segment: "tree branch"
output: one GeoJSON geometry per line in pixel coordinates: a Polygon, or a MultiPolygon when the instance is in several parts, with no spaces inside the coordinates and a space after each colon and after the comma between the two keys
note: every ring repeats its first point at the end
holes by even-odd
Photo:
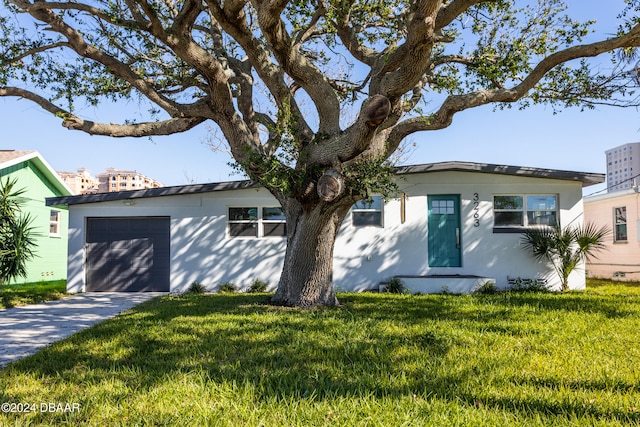
{"type": "Polygon", "coordinates": [[[146,18],[140,11],[137,4],[136,4],[135,0],[123,0],[132,14],[136,22],[144,26],[144,28],[149,29],[150,27],[150,23],[146,18]]]}
{"type": "Polygon", "coordinates": [[[435,27],[435,20],[443,0],[423,0],[412,5],[414,9],[408,14],[409,22],[407,32],[406,41],[388,54],[378,59],[371,85],[371,92],[384,94],[393,104],[404,94],[412,89],[430,67],[430,57],[433,46],[436,40],[435,27]]]}
{"type": "Polygon", "coordinates": [[[17,56],[9,58],[4,58],[0,63],[3,64],[11,64],[15,62],[19,61],[31,55],[60,47],[71,47],[67,42],[57,42],[52,44],[31,48],[17,56]]]}
{"type": "Polygon", "coordinates": [[[441,30],[454,20],[459,15],[476,4],[493,2],[497,0],[454,0],[444,7],[442,0],[432,1],[425,1],[415,2],[414,9],[408,15],[409,23],[407,27],[406,41],[401,45],[379,59],[375,67],[375,77],[372,81],[372,93],[382,93],[393,102],[414,87],[431,66],[431,55],[434,44],[443,40],[441,30]]]}
{"type": "Polygon", "coordinates": [[[40,107],[54,115],[60,115],[69,114],[67,110],[62,109],[45,98],[39,95],[21,88],[13,87],[0,87],[0,96],[2,97],[13,96],[27,99],[34,102],[40,106],[40,107]]]}
{"type": "Polygon", "coordinates": [[[553,68],[568,61],[581,58],[593,57],[612,50],[625,47],[640,47],[640,25],[636,25],[627,34],[614,38],[589,44],[571,47],[554,53],[543,59],[538,64],[522,82],[510,89],[502,88],[487,90],[481,90],[466,94],[449,96],[435,113],[426,117],[422,116],[410,118],[398,124],[392,131],[387,141],[388,145],[387,155],[393,153],[403,139],[414,132],[441,129],[448,127],[452,123],[453,117],[458,112],[490,103],[513,102],[520,100],[553,68]]]}
{"type": "Polygon", "coordinates": [[[41,96],[29,91],[20,88],[12,87],[0,87],[0,97],[5,96],[14,96],[30,100],[54,115],[62,118],[62,125],[68,129],[79,130],[91,135],[98,135],[114,137],[139,137],[163,135],[167,135],[188,130],[200,124],[206,120],[205,118],[173,118],[161,121],[122,125],[98,123],[81,119],[66,110],[59,107],[41,96]]]}
{"type": "Polygon", "coordinates": [[[193,26],[199,14],[204,10],[201,2],[196,0],[186,0],[175,18],[170,30],[171,32],[175,33],[182,34],[186,37],[190,37],[193,26]]]}
{"type": "Polygon", "coordinates": [[[495,3],[499,0],[453,0],[449,3],[441,8],[437,15],[435,29],[436,31],[440,31],[472,6],[483,3],[495,3]]]}
{"type": "Polygon", "coordinates": [[[315,30],[320,19],[325,15],[326,11],[324,0],[318,0],[318,5],[316,10],[310,22],[307,27],[298,32],[294,43],[297,48],[303,44],[314,34],[315,34],[315,30]]]}
{"type": "Polygon", "coordinates": [[[244,62],[232,60],[230,63],[235,72],[236,76],[233,81],[237,81],[237,89],[234,95],[237,100],[238,109],[242,116],[244,121],[248,126],[256,141],[259,141],[259,135],[258,122],[256,118],[256,114],[253,103],[253,78],[251,75],[251,68],[248,61],[244,62]]]}
{"type": "Polygon", "coordinates": [[[329,138],[307,146],[300,156],[304,164],[318,164],[322,166],[332,166],[341,162],[349,161],[367,150],[371,141],[383,126],[382,125],[391,113],[392,106],[388,99],[381,95],[374,95],[363,102],[359,115],[354,124],[340,134],[333,135],[329,138]]]}
{"type": "MultiPolygon", "coordinates": [[[[39,8],[29,12],[33,17],[50,25],[50,30],[58,33],[67,39],[69,47],[73,50],[80,56],[90,59],[102,64],[109,69],[112,73],[130,84],[142,93],[153,102],[166,111],[172,116],[178,116],[182,113],[176,103],[156,92],[151,85],[138,75],[125,64],[119,61],[113,57],[87,43],[81,33],[68,25],[50,9],[46,8],[39,8]]],[[[14,4],[21,8],[26,9],[31,5],[25,0],[9,0],[14,4]]]]}
{"type": "Polygon", "coordinates": [[[304,89],[313,101],[318,113],[319,121],[318,132],[325,134],[334,134],[340,131],[340,107],[339,100],[328,81],[327,77],[300,52],[300,46],[294,46],[291,38],[286,29],[284,22],[279,18],[288,1],[284,0],[272,0],[270,1],[256,1],[258,12],[258,19],[262,32],[267,40],[278,63],[288,75],[292,77],[297,84],[304,89]]]}
{"type": "Polygon", "coordinates": [[[160,34],[164,32],[164,27],[161,21],[157,15],[156,12],[150,4],[145,0],[134,0],[135,3],[138,4],[149,20],[150,24],[150,31],[156,34],[160,34]]]}
{"type": "Polygon", "coordinates": [[[248,27],[245,14],[242,10],[245,1],[225,2],[224,10],[216,0],[207,0],[211,13],[219,25],[238,42],[246,54],[250,63],[275,99],[278,109],[290,111],[295,118],[295,125],[299,130],[295,136],[301,146],[312,140],[314,132],[310,128],[284,79],[284,74],[281,68],[275,65],[271,60],[272,54],[261,41],[256,38],[248,27]]]}
{"type": "Polygon", "coordinates": [[[64,117],[62,125],[68,129],[79,130],[91,135],[98,135],[114,137],[141,137],[167,135],[184,132],[191,129],[207,120],[203,118],[173,118],[162,121],[123,125],[98,123],[81,119],[75,116],[64,117]]]}
{"type": "Polygon", "coordinates": [[[342,7],[336,10],[336,15],[339,19],[333,23],[335,24],[337,30],[337,34],[344,46],[351,54],[354,58],[367,65],[372,66],[375,62],[379,55],[377,51],[361,44],[357,37],[358,31],[351,26],[350,15],[350,10],[354,2],[353,0],[342,2],[342,7]]]}
{"type": "MultiPolygon", "coordinates": [[[[24,5],[19,5],[22,9],[29,13],[37,11],[52,10],[75,10],[85,12],[102,20],[120,26],[134,27],[137,28],[144,29],[144,26],[140,26],[141,21],[137,21],[123,20],[98,8],[83,3],[69,2],[36,2],[32,4],[23,2],[24,5]]],[[[148,25],[148,21],[143,21],[141,22],[148,25]]],[[[133,8],[131,13],[135,16],[133,8]]]]}

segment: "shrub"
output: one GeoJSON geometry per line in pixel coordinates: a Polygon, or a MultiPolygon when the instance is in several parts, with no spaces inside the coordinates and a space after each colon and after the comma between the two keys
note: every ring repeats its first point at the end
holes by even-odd
{"type": "Polygon", "coordinates": [[[404,284],[404,282],[400,279],[396,277],[393,277],[386,285],[386,292],[391,293],[399,294],[406,293],[408,291],[404,284]]]}
{"type": "Polygon", "coordinates": [[[21,208],[27,199],[23,196],[27,189],[15,189],[18,179],[0,181],[0,285],[6,284],[21,277],[27,277],[27,265],[29,261],[36,257],[35,250],[37,246],[35,239],[37,233],[33,225],[35,220],[29,213],[21,214],[21,208]]]}
{"type": "Polygon", "coordinates": [[[606,248],[605,242],[610,232],[608,226],[598,228],[595,224],[589,223],[579,227],[569,227],[561,228],[559,224],[554,227],[536,227],[528,229],[522,233],[522,246],[525,250],[530,251],[537,260],[543,260],[551,262],[561,281],[561,291],[568,291],[569,276],[579,265],[585,259],[594,258],[596,253],[606,248]]]}
{"type": "Polygon", "coordinates": [[[260,293],[265,292],[267,291],[268,283],[259,279],[255,279],[249,289],[248,292],[253,293],[260,293]]]}
{"type": "Polygon", "coordinates": [[[206,288],[201,282],[195,281],[191,283],[191,284],[187,290],[186,293],[193,294],[201,294],[206,292],[206,288]]]}
{"type": "Polygon", "coordinates": [[[495,282],[493,281],[487,281],[477,287],[473,290],[474,293],[483,294],[494,294],[498,292],[499,292],[499,290],[495,282]]]}
{"type": "Polygon", "coordinates": [[[517,292],[548,292],[549,290],[546,284],[546,281],[541,279],[537,279],[521,278],[519,277],[509,281],[510,285],[510,290],[517,292]]]}
{"type": "Polygon", "coordinates": [[[226,282],[219,286],[218,291],[220,293],[233,293],[237,292],[237,287],[231,282],[226,282]]]}

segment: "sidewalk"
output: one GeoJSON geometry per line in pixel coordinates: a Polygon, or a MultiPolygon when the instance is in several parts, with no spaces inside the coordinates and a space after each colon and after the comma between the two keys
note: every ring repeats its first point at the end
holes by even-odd
{"type": "Polygon", "coordinates": [[[62,299],[39,304],[0,310],[0,368],[11,362],[35,353],[40,349],[54,342],[65,338],[72,334],[99,322],[110,318],[143,302],[166,293],[151,292],[149,293],[86,293],[76,294],[62,299]]]}

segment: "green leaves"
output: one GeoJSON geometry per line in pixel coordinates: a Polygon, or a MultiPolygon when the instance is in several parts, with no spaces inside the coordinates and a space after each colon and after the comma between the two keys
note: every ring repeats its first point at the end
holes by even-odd
{"type": "MultiPolygon", "coordinates": [[[[312,167],[301,156],[306,144],[336,141],[356,123],[354,106],[369,96],[382,95],[391,100],[394,108],[385,125],[393,138],[392,148],[410,133],[447,127],[458,112],[489,103],[526,106],[539,102],[558,107],[590,108],[599,103],[638,105],[637,40],[629,37],[616,46],[577,46],[590,31],[592,21],[581,23],[568,16],[571,11],[563,0],[434,1],[384,0],[296,0],[280,2],[152,1],[96,0],[89,2],[30,2],[19,0],[3,0],[4,8],[0,9],[0,88],[17,88],[35,95],[29,99],[54,114],[73,113],[77,106],[95,106],[104,101],[141,101],[140,117],[119,121],[129,124],[184,118],[198,124],[208,120],[215,121],[245,169],[252,163],[265,176],[251,175],[289,194],[293,190],[288,181],[308,183],[318,176],[311,169],[330,165],[332,152],[312,167]],[[574,59],[619,48],[612,70],[574,59]],[[242,148],[249,145],[253,153],[249,163],[242,148]]],[[[110,133],[107,117],[102,126],[75,127],[89,133],[123,136],[144,136],[182,132],[186,127],[130,126],[110,133]]],[[[382,159],[346,169],[359,193],[380,184],[382,159]]],[[[627,8],[621,14],[620,35],[633,29],[639,22],[640,0],[627,0],[627,8]]],[[[370,141],[360,141],[361,150],[344,150],[370,157],[379,152],[370,141]]],[[[351,162],[354,157],[339,156],[341,161],[351,162]]],[[[4,91],[3,95],[16,96],[17,91],[4,91]]]]}
{"type": "MultiPolygon", "coordinates": [[[[192,43],[221,63],[229,74],[239,78],[238,69],[255,79],[256,85],[263,85],[266,72],[256,76],[255,64],[268,58],[275,62],[272,47],[261,32],[257,6],[249,2],[234,9],[233,2],[194,3],[157,1],[134,3],[117,0],[40,4],[37,11],[54,13],[71,29],[75,29],[86,45],[100,52],[107,60],[92,59],[81,49],[71,49],[68,32],[42,24],[42,14],[19,8],[6,0],[0,18],[0,85],[20,85],[41,90],[49,100],[65,102],[69,112],[79,102],[96,105],[103,100],[115,101],[135,97],[158,104],[160,97],[188,105],[195,100],[220,95],[223,88],[215,86],[216,78],[208,74],[207,61],[199,55],[177,50],[170,40],[192,43]],[[268,55],[251,59],[237,38],[243,30],[256,40],[268,55]],[[221,25],[207,8],[215,6],[234,15],[226,26],[221,25]],[[122,76],[137,75],[151,90],[141,94],[140,87],[122,76]],[[178,32],[175,22],[188,18],[193,20],[178,32]],[[229,30],[231,23],[239,23],[233,32],[229,30]]],[[[542,58],[581,41],[590,32],[592,21],[582,23],[569,18],[567,5],[561,0],[527,1],[502,0],[480,3],[459,10],[459,16],[442,18],[453,2],[442,1],[440,28],[433,34],[423,34],[424,43],[433,43],[431,58],[418,58],[423,63],[432,63],[420,85],[423,102],[410,102],[414,115],[422,115],[421,108],[437,97],[432,94],[459,95],[473,91],[511,87],[520,83],[542,58]]],[[[361,0],[293,0],[285,3],[281,14],[271,18],[280,20],[292,47],[330,80],[345,110],[364,94],[369,95],[367,85],[381,77],[376,75],[390,56],[408,40],[408,29],[421,3],[404,0],[371,1],[361,0]],[[345,26],[351,32],[348,38],[338,32],[345,26]],[[374,63],[364,61],[353,51],[358,51],[374,63]]],[[[634,76],[620,74],[618,79],[607,79],[601,70],[570,64],[552,72],[520,104],[547,103],[563,106],[593,106],[595,102],[609,99],[616,93],[631,95],[631,88],[622,82],[634,76]]],[[[619,35],[639,23],[639,1],[627,0],[627,7],[620,15],[619,35]]],[[[270,106],[261,110],[265,113],[272,108],[273,92],[259,99],[268,101],[270,106]]],[[[632,58],[636,48],[630,46],[622,54],[627,59],[632,58]]],[[[296,91],[301,83],[286,81],[296,91]]],[[[233,92],[236,82],[230,82],[227,89],[233,92]]],[[[405,97],[417,97],[415,92],[407,91],[405,97]]],[[[273,91],[275,86],[271,81],[267,91],[273,91]]],[[[285,69],[285,64],[274,64],[285,69]]]]}
{"type": "Polygon", "coordinates": [[[587,223],[581,228],[576,229],[574,232],[574,238],[578,246],[578,252],[584,255],[586,259],[595,258],[598,252],[606,249],[605,240],[610,236],[611,232],[607,227],[598,228],[594,223],[587,223]]]}
{"type": "Polygon", "coordinates": [[[18,180],[9,178],[4,182],[0,182],[0,285],[17,278],[27,276],[26,263],[35,256],[34,250],[35,246],[33,223],[34,219],[29,213],[20,215],[20,207],[23,201],[21,196],[25,193],[25,189],[15,189],[18,180]]]}
{"type": "Polygon", "coordinates": [[[345,168],[343,171],[346,187],[351,189],[354,194],[366,198],[373,194],[379,194],[387,198],[399,192],[398,186],[394,179],[394,167],[388,162],[383,159],[362,159],[345,168]]]}
{"type": "Polygon", "coordinates": [[[593,22],[581,23],[574,21],[564,14],[566,6],[562,0],[542,1],[523,8],[516,8],[516,1],[504,1],[496,4],[480,5],[470,10],[468,15],[472,17],[471,33],[465,31],[465,46],[476,37],[476,44],[474,49],[464,54],[473,60],[466,69],[466,86],[471,90],[478,90],[485,87],[506,87],[520,83],[540,59],[565,47],[581,41],[584,36],[588,34],[589,28],[593,22]]]}
{"type": "Polygon", "coordinates": [[[611,231],[606,227],[599,228],[593,224],[586,224],[581,227],[568,227],[563,228],[558,225],[554,227],[532,227],[525,230],[522,235],[522,247],[526,250],[531,252],[536,259],[552,263],[561,280],[563,292],[568,290],[568,278],[571,273],[584,259],[595,256],[597,252],[605,248],[605,240],[611,231]]]}

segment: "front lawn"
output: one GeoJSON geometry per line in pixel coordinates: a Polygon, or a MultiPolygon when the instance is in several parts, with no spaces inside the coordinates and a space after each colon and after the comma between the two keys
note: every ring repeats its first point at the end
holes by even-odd
{"type": "Polygon", "coordinates": [[[53,281],[18,285],[8,285],[0,286],[0,309],[4,309],[19,306],[34,304],[51,300],[59,299],[66,295],[66,280],[53,281]]]}
{"type": "Polygon", "coordinates": [[[600,289],[565,294],[547,293],[501,293],[494,295],[437,295],[339,294],[343,307],[306,311],[265,305],[267,294],[169,296],[149,301],[119,317],[93,327],[0,370],[0,400],[8,410],[23,411],[0,413],[0,425],[181,426],[616,426],[640,424],[640,287],[617,287],[618,293],[600,289]]]}

